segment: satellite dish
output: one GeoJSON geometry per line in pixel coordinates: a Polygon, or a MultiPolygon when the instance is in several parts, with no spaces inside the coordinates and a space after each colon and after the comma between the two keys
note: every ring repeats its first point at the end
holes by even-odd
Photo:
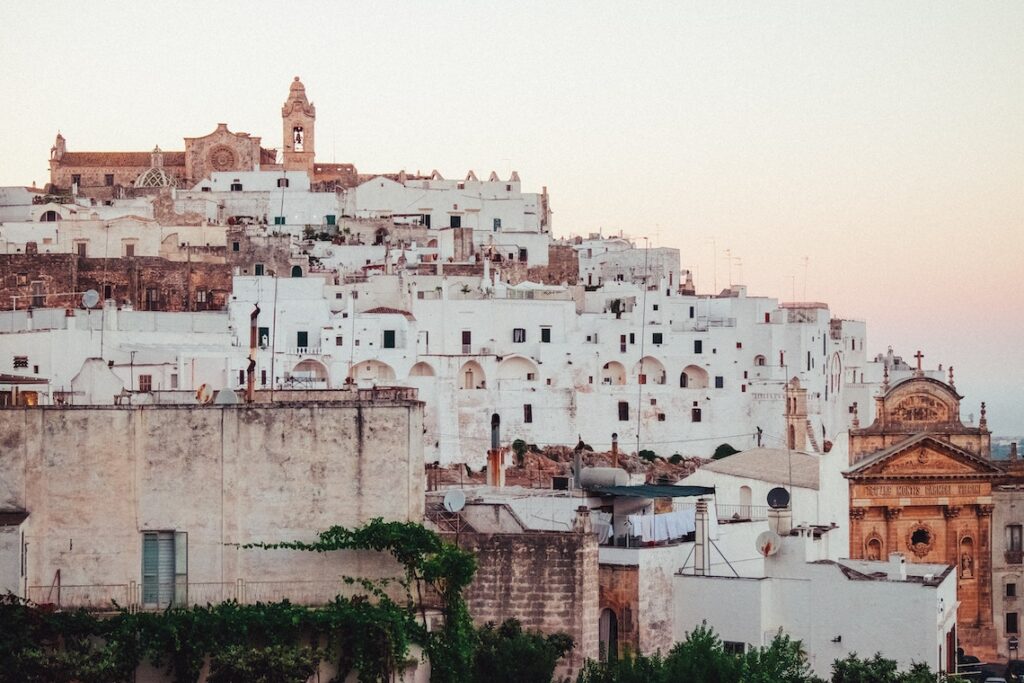
{"type": "Polygon", "coordinates": [[[790,495],[788,491],[781,487],[775,487],[768,492],[767,499],[768,506],[776,510],[788,508],[790,500],[790,495]]]}
{"type": "Polygon", "coordinates": [[[210,404],[213,399],[213,393],[211,387],[205,383],[200,385],[196,391],[196,398],[199,403],[205,405],[210,404]]]}
{"type": "Polygon", "coordinates": [[[781,544],[781,537],[775,531],[767,530],[760,533],[757,537],[755,542],[755,546],[759,554],[765,557],[775,555],[778,551],[781,544]]]}
{"type": "Polygon", "coordinates": [[[449,512],[454,513],[458,512],[464,508],[466,500],[464,492],[459,489],[452,489],[446,493],[443,499],[443,507],[449,512]]]}
{"type": "Polygon", "coordinates": [[[82,304],[84,308],[89,309],[93,308],[98,304],[100,299],[99,294],[96,290],[90,289],[82,294],[82,304]]]}
{"type": "Polygon", "coordinates": [[[228,388],[218,391],[213,403],[216,405],[236,405],[240,403],[237,394],[232,390],[228,388]]]}

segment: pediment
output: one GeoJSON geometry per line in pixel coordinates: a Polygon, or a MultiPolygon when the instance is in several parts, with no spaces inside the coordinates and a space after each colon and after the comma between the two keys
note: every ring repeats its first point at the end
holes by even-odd
{"type": "Polygon", "coordinates": [[[948,442],[928,435],[918,435],[873,455],[855,464],[849,475],[856,477],[944,477],[988,477],[1000,475],[1004,472],[986,459],[975,455],[948,442]]]}

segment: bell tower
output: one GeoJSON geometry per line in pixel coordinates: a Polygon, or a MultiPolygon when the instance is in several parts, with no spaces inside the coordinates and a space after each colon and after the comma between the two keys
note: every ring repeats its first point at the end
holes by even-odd
{"type": "Polygon", "coordinates": [[[312,174],[314,159],[314,149],[315,106],[308,101],[304,86],[297,75],[290,87],[289,97],[282,107],[283,137],[283,163],[285,170],[304,170],[312,174]]]}

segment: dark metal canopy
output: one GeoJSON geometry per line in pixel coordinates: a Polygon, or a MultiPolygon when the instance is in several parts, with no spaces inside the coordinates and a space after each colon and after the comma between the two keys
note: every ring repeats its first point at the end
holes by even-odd
{"type": "Polygon", "coordinates": [[[632,486],[596,486],[588,489],[592,492],[601,495],[641,498],[670,498],[703,496],[715,493],[715,487],[643,484],[632,486]]]}

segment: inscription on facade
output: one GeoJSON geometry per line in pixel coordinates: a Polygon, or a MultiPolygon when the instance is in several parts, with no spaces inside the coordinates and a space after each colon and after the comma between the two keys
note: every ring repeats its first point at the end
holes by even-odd
{"type": "Polygon", "coordinates": [[[928,484],[924,485],[868,485],[863,488],[867,496],[880,498],[893,497],[949,496],[954,495],[968,496],[982,494],[982,486],[978,484],[928,484]]]}

